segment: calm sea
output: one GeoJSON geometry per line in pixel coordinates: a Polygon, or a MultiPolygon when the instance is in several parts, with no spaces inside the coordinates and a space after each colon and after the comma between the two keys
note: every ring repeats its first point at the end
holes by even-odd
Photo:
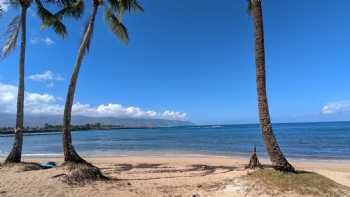
{"type": "MultiPolygon", "coordinates": [[[[253,147],[256,146],[258,151],[261,156],[267,156],[263,145],[261,133],[258,125],[250,124],[252,125],[197,126],[168,128],[144,129],[128,129],[104,131],[85,131],[73,133],[73,142],[78,152],[84,155],[113,154],[123,155],[142,154],[187,153],[192,154],[242,155],[249,154],[253,147]]],[[[334,122],[330,123],[300,123],[274,124],[274,129],[282,149],[287,156],[291,158],[339,159],[350,159],[350,122],[334,122]]],[[[24,144],[23,151],[25,155],[53,155],[62,154],[62,136],[59,132],[54,134],[32,135],[26,135],[24,139],[24,144]]],[[[13,136],[2,136],[0,139],[0,156],[4,156],[8,153],[13,141],[13,136]]]]}

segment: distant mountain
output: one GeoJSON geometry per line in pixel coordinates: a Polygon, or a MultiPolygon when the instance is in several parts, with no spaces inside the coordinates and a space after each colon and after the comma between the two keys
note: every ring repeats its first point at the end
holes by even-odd
{"type": "MultiPolygon", "coordinates": [[[[193,125],[193,123],[187,121],[156,119],[129,118],[100,117],[72,116],[72,125],[81,125],[91,123],[100,123],[106,125],[119,125],[127,127],[167,127],[182,126],[193,125]]],[[[32,127],[44,127],[45,124],[57,125],[61,125],[63,121],[63,116],[55,115],[25,115],[25,126],[32,127]]],[[[15,114],[8,114],[0,113],[0,127],[15,127],[15,114]]]]}

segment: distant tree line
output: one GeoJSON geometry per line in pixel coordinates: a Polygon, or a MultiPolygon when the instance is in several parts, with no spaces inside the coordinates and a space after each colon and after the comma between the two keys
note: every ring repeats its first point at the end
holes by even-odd
{"type": "MultiPolygon", "coordinates": [[[[74,131],[93,130],[107,130],[121,128],[127,128],[126,126],[120,125],[115,125],[96,123],[86,123],[88,124],[76,125],[71,125],[71,130],[74,131]]],[[[43,126],[45,127],[24,127],[23,132],[26,133],[32,133],[45,132],[49,132],[62,131],[63,127],[63,125],[52,125],[47,123],[43,126]]],[[[13,134],[14,127],[3,127],[1,128],[0,129],[0,134],[13,134]]]]}

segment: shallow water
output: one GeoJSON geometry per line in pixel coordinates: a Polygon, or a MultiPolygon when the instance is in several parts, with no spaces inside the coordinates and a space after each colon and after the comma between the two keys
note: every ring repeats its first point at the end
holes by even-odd
{"type": "MultiPolygon", "coordinates": [[[[266,156],[265,148],[262,143],[261,133],[258,125],[252,124],[250,125],[226,125],[178,127],[174,128],[138,129],[127,129],[104,131],[82,131],[73,133],[73,142],[77,150],[82,154],[87,155],[110,154],[128,155],[135,154],[153,154],[176,153],[205,154],[230,155],[249,154],[255,145],[260,156],[266,156]]],[[[297,158],[340,159],[350,159],[350,122],[334,122],[332,123],[299,123],[275,124],[274,129],[279,142],[283,151],[288,157],[297,158]]],[[[24,139],[24,144],[23,151],[25,155],[48,155],[53,156],[62,154],[62,135],[58,133],[41,135],[26,135],[24,139]]],[[[4,156],[8,153],[13,141],[13,136],[2,136],[0,139],[0,155],[4,156]]]]}

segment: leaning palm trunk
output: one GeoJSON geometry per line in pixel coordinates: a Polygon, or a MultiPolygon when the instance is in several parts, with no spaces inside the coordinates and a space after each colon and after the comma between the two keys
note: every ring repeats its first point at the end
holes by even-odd
{"type": "MultiPolygon", "coordinates": [[[[94,27],[95,20],[98,8],[103,2],[102,0],[92,0],[93,10],[84,32],[83,38],[79,50],[75,66],[71,78],[67,95],[64,112],[63,135],[64,157],[65,162],[63,166],[67,167],[68,173],[63,177],[63,181],[69,184],[79,183],[78,184],[99,180],[108,180],[108,177],[104,176],[100,170],[80,157],[73,147],[72,143],[70,126],[71,124],[71,116],[74,99],[74,95],[81,65],[86,52],[89,48],[94,27]]],[[[143,10],[141,6],[137,4],[136,0],[125,0],[121,1],[108,1],[108,6],[105,15],[107,21],[113,32],[125,42],[127,42],[128,38],[127,30],[120,20],[120,18],[124,11],[134,9],[143,10]]]]}
{"type": "Polygon", "coordinates": [[[15,136],[15,141],[11,151],[7,158],[5,162],[8,163],[14,162],[17,163],[21,162],[21,157],[23,141],[23,133],[24,111],[24,72],[25,60],[26,38],[26,22],[27,8],[26,6],[22,6],[21,11],[20,21],[21,33],[21,46],[20,50],[19,71],[19,84],[18,88],[17,107],[16,121],[15,136]]]}
{"type": "Polygon", "coordinates": [[[99,168],[96,167],[86,161],[78,155],[73,146],[72,143],[70,126],[71,122],[71,115],[77,81],[84,54],[89,47],[97,11],[99,5],[99,1],[94,0],[92,14],[89,21],[84,34],[83,39],[80,46],[78,55],[74,69],[72,74],[65,105],[64,116],[63,138],[64,154],[64,158],[65,162],[64,164],[67,168],[69,172],[63,177],[63,181],[69,184],[83,184],[98,180],[108,180],[108,178],[102,174],[99,168]]]}
{"type": "Polygon", "coordinates": [[[97,12],[98,4],[94,3],[92,14],[85,32],[84,33],[83,39],[80,46],[78,55],[74,69],[71,78],[65,105],[64,114],[63,138],[64,154],[64,158],[65,162],[82,163],[86,163],[85,160],[80,157],[75,150],[72,144],[70,125],[71,125],[71,115],[74,98],[75,91],[77,83],[79,73],[81,65],[83,60],[84,54],[88,47],[91,38],[97,12]]]}
{"type": "Polygon", "coordinates": [[[262,129],[262,133],[267,150],[268,154],[273,165],[275,169],[290,172],[294,172],[295,170],[291,164],[287,160],[284,156],[278,144],[273,131],[269,111],[267,98],[266,91],[265,60],[264,41],[263,20],[261,4],[261,0],[252,0],[252,12],[254,21],[255,29],[255,42],[256,64],[256,77],[258,100],[258,106],[259,110],[260,124],[262,129]]]}

